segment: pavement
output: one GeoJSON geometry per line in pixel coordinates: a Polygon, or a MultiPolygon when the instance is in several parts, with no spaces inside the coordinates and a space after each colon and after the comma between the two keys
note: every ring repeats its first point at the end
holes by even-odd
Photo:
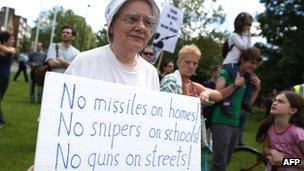
{"type": "Polygon", "coordinates": [[[11,72],[14,71],[12,72],[17,72],[18,68],[18,63],[14,61],[11,66],[11,72]]]}

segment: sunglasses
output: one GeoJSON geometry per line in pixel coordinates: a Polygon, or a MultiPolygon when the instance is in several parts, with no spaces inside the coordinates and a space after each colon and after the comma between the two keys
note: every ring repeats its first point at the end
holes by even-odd
{"type": "Polygon", "coordinates": [[[156,20],[154,16],[141,16],[137,14],[128,14],[126,15],[120,19],[128,24],[128,25],[133,26],[137,25],[140,21],[142,21],[145,27],[149,29],[154,29],[155,25],[157,24],[156,20]]]}
{"type": "Polygon", "coordinates": [[[143,52],[144,55],[148,55],[153,56],[154,54],[155,53],[147,52],[143,52]]]}

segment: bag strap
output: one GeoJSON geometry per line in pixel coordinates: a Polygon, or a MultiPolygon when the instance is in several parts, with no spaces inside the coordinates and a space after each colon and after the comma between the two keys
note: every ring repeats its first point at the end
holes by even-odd
{"type": "Polygon", "coordinates": [[[59,55],[58,50],[59,50],[59,46],[56,42],[55,46],[56,52],[56,57],[60,56],[59,55]]]}
{"type": "MultiPolygon", "coordinates": [[[[233,44],[229,47],[228,51],[229,52],[234,46],[234,44],[233,44]]],[[[229,46],[229,44],[227,45],[229,46]]]]}

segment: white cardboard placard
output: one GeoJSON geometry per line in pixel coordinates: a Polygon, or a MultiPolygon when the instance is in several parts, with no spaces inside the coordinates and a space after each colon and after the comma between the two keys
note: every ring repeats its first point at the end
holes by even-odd
{"type": "Polygon", "coordinates": [[[157,170],[172,171],[184,170],[199,171],[201,158],[201,141],[200,102],[198,98],[154,91],[95,80],[48,72],[46,78],[40,116],[35,159],[35,171],[73,170],[92,171],[104,170],[109,171],[130,171],[138,170],[153,171],[157,170]]]}

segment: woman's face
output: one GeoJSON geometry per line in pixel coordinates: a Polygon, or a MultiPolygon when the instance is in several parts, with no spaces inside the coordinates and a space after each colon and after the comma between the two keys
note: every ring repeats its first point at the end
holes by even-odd
{"type": "Polygon", "coordinates": [[[134,50],[138,52],[145,46],[149,39],[151,35],[153,30],[153,26],[155,25],[155,19],[152,15],[152,10],[150,6],[146,1],[139,0],[135,0],[129,2],[120,10],[112,24],[109,31],[113,34],[113,40],[112,42],[120,47],[125,47],[134,50]]]}
{"type": "Polygon", "coordinates": [[[10,36],[10,37],[7,42],[6,41],[7,46],[14,46],[15,42],[15,37],[14,36],[10,36]]]}
{"type": "Polygon", "coordinates": [[[189,78],[193,75],[194,75],[195,72],[198,66],[199,60],[200,59],[195,57],[189,56],[187,56],[177,61],[177,64],[180,72],[183,77],[187,77],[189,78]]]}

